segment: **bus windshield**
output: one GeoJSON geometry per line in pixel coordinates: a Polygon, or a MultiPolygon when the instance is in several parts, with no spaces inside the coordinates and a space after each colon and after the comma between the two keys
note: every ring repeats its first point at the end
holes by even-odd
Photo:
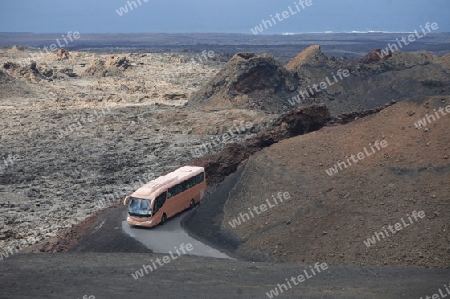
{"type": "Polygon", "coordinates": [[[151,216],[151,213],[150,200],[132,197],[130,200],[129,207],[129,214],[135,216],[151,216]]]}

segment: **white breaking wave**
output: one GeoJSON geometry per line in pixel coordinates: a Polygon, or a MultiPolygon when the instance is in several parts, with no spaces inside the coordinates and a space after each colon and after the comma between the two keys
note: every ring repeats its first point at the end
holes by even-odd
{"type": "Polygon", "coordinates": [[[373,33],[392,34],[411,34],[415,32],[405,32],[385,31],[377,31],[373,30],[363,31],[351,30],[353,31],[337,32],[333,31],[313,32],[305,32],[297,33],[287,32],[283,32],[282,35],[287,35],[285,36],[292,35],[311,34],[340,34],[344,33],[351,34],[368,34],[373,33]]]}

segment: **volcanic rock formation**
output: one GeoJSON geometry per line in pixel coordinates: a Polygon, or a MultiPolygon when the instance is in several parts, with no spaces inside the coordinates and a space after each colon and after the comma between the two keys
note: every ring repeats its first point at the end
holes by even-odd
{"type": "Polygon", "coordinates": [[[17,78],[22,78],[26,79],[30,81],[38,81],[42,79],[46,79],[39,71],[37,67],[36,61],[32,61],[30,65],[26,66],[22,66],[16,63],[12,62],[7,62],[3,64],[3,67],[4,71],[12,77],[17,78]]]}
{"type": "Polygon", "coordinates": [[[126,70],[130,67],[130,63],[127,57],[121,57],[111,56],[111,58],[106,61],[98,59],[94,60],[85,70],[82,74],[84,76],[102,77],[119,75],[120,77],[121,72],[126,70]]]}
{"type": "Polygon", "coordinates": [[[390,50],[388,55],[384,55],[384,53],[380,50],[382,49],[375,49],[370,52],[363,58],[359,61],[362,63],[367,64],[375,63],[377,62],[386,60],[392,57],[392,53],[390,50]]]}
{"type": "Polygon", "coordinates": [[[309,47],[304,50],[286,65],[286,69],[290,71],[293,71],[299,68],[304,65],[314,66],[318,66],[322,65],[326,63],[328,59],[320,50],[320,46],[316,45],[314,45],[309,47]]]}
{"type": "Polygon", "coordinates": [[[60,48],[57,52],[56,54],[58,58],[58,60],[62,60],[69,59],[71,57],[69,51],[63,48],[60,48]]]}
{"type": "Polygon", "coordinates": [[[269,55],[256,55],[252,53],[237,53],[210,82],[192,97],[191,102],[188,106],[202,106],[206,109],[217,108],[225,108],[236,107],[252,109],[256,108],[272,112],[281,110],[286,103],[287,96],[297,89],[296,80],[291,73],[286,70],[282,65],[269,55]]]}

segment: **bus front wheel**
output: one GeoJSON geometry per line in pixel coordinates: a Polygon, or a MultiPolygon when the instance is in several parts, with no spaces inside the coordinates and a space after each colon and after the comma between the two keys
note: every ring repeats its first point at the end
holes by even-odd
{"type": "Polygon", "coordinates": [[[163,214],[161,220],[160,224],[162,225],[166,222],[167,218],[166,214],[163,214]]]}

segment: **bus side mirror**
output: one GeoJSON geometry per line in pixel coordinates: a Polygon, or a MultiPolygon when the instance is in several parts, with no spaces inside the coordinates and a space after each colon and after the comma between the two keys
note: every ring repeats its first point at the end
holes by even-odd
{"type": "Polygon", "coordinates": [[[125,199],[123,200],[123,204],[126,205],[128,205],[130,201],[131,197],[129,196],[125,197],[125,199]]]}

